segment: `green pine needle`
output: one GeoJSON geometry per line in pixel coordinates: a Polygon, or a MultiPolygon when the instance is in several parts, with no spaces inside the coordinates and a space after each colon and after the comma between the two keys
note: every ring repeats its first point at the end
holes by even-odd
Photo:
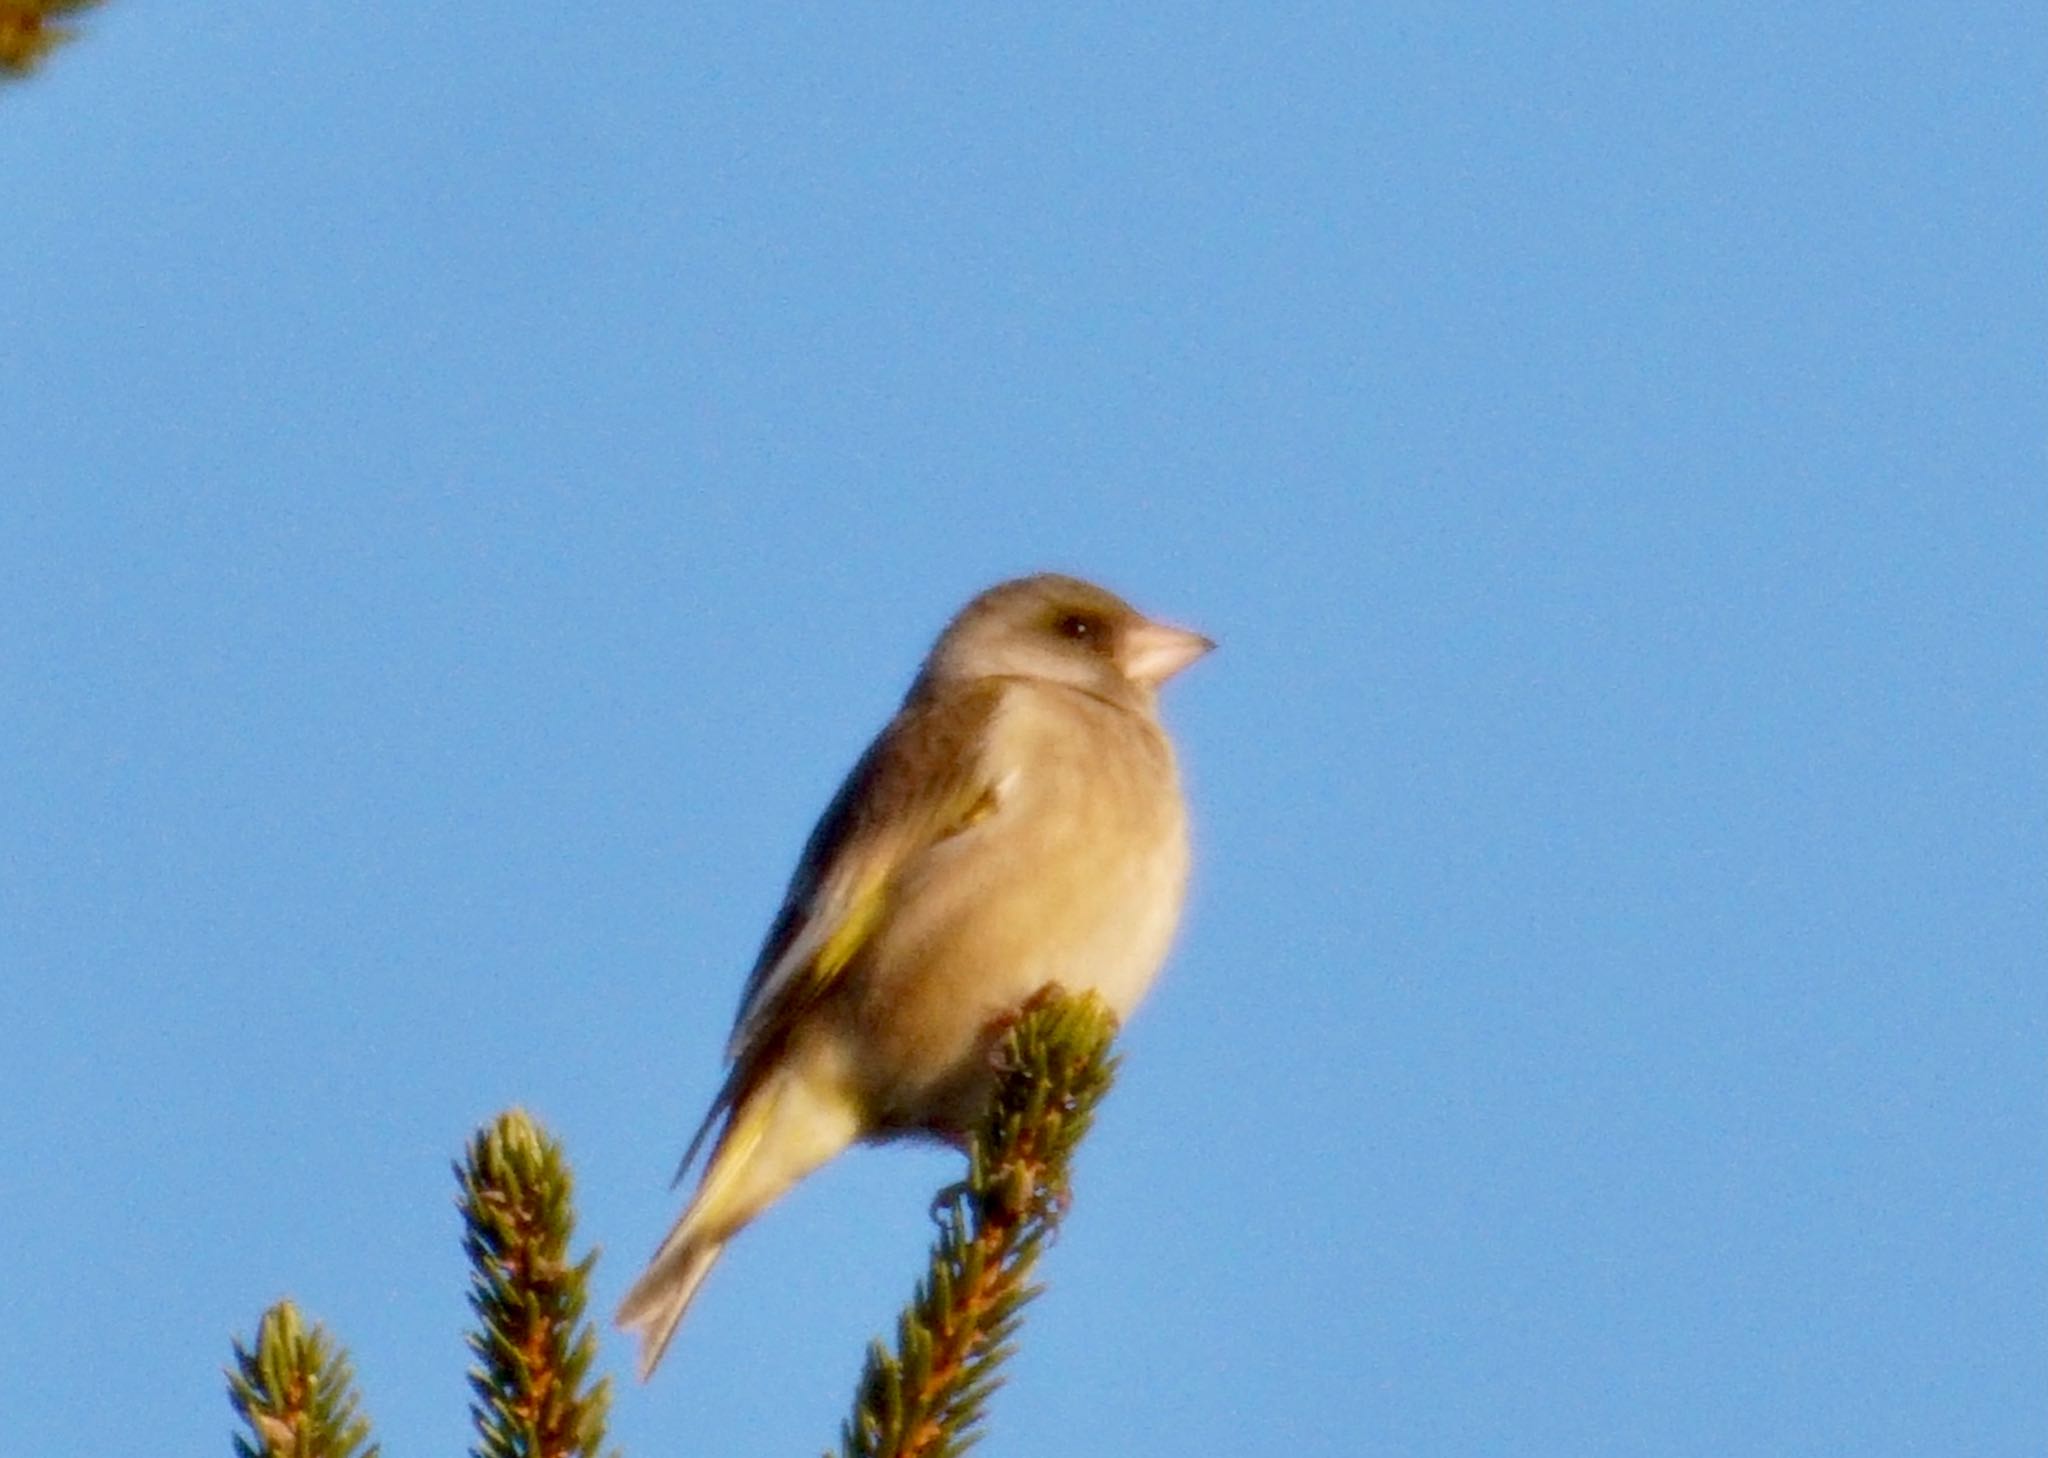
{"type": "Polygon", "coordinates": [[[852,1412],[841,1433],[841,1458],[953,1458],[970,1448],[983,1430],[985,1403],[1003,1381],[1000,1369],[1013,1350],[1024,1307],[1041,1289],[1029,1281],[1036,1260],[1063,1217],[1069,1198],[1069,1163],[1114,1075],[1116,1018],[1091,994],[1075,999],[1052,988],[1033,1001],[1005,1032],[997,1048],[998,1077],[990,1111],[970,1142],[968,1178],[942,1195],[934,1210],[941,1226],[926,1273],[898,1323],[896,1351],[872,1344],[852,1412]]]}
{"type": "Polygon", "coordinates": [[[70,28],[51,23],[52,19],[95,4],[98,0],[0,0],[0,79],[25,76],[57,45],[72,38],[70,28]]]}
{"type": "Polygon", "coordinates": [[[598,1252],[570,1263],[573,1181],[560,1146],[521,1111],[512,1109],[475,1134],[456,1173],[465,1228],[463,1245],[472,1267],[469,1300],[480,1326],[468,1339],[475,1362],[469,1373],[472,1417],[479,1436],[474,1458],[596,1458],[603,1446],[610,1394],[609,1380],[588,1381],[596,1354],[595,1329],[584,1319],[588,1278],[598,1252]]]}
{"type": "Polygon", "coordinates": [[[253,1349],[234,1341],[234,1366],[227,1370],[231,1405],[249,1427],[249,1435],[234,1435],[236,1458],[377,1458],[380,1449],[369,1441],[371,1425],[362,1415],[347,1354],[317,1325],[307,1329],[293,1303],[281,1300],[262,1315],[253,1349]]]}

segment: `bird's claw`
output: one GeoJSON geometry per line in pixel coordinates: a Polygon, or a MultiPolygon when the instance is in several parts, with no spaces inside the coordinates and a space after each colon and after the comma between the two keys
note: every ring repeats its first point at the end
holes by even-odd
{"type": "Polygon", "coordinates": [[[935,1193],[928,1208],[929,1217],[935,1225],[944,1227],[955,1207],[973,1196],[970,1180],[962,1179],[944,1186],[935,1193]]]}

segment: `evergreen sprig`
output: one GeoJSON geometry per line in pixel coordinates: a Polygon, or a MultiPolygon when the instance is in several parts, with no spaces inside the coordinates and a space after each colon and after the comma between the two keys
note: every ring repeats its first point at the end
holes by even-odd
{"type": "Polygon", "coordinates": [[[69,27],[51,23],[53,17],[60,17],[96,4],[99,0],[0,0],[0,79],[27,75],[47,53],[73,36],[69,27]]]}
{"type": "MultiPolygon", "coordinates": [[[[1030,1274],[1068,1207],[1070,1161],[1115,1073],[1115,1019],[1093,995],[1071,998],[1053,988],[1026,1006],[997,1039],[992,1107],[970,1138],[968,1177],[934,1201],[939,1230],[928,1270],[898,1322],[896,1350],[872,1344],[841,1444],[842,1458],[956,1458],[976,1441],[1029,1300],[1038,1293],[1030,1274]]],[[[511,1110],[475,1133],[455,1170],[477,1330],[470,1335],[474,1458],[600,1458],[608,1417],[609,1380],[590,1381],[598,1340],[584,1313],[595,1250],[571,1262],[573,1181],[560,1146],[520,1110],[511,1110]]],[[[236,1340],[228,1379],[231,1402],[249,1430],[233,1437],[237,1458],[377,1458],[346,1353],[287,1300],[264,1312],[253,1347],[236,1340]]]]}
{"type": "Polygon", "coordinates": [[[588,1380],[597,1351],[595,1329],[584,1319],[588,1277],[598,1255],[595,1250],[571,1264],[568,1249],[573,1231],[572,1178],[560,1145],[515,1108],[476,1133],[456,1171],[465,1230],[463,1245],[472,1267],[469,1298],[480,1327],[468,1337],[475,1363],[469,1372],[472,1417],[479,1436],[474,1458],[596,1458],[604,1441],[610,1393],[609,1379],[588,1380]]]}
{"type": "Polygon", "coordinates": [[[1049,988],[1021,1012],[997,1044],[997,1082],[990,1110],[970,1140],[968,1177],[938,1197],[933,1210],[940,1227],[928,1270],[898,1322],[896,1350],[872,1343],[849,1420],[842,1426],[841,1458],[952,1458],[967,1451],[981,1434],[986,1401],[1002,1382],[1000,1367],[1012,1352],[1024,1305],[1039,1291],[1029,1278],[1043,1246],[1053,1237],[1069,1201],[1069,1161],[1113,1079],[1117,1061],[1110,1051],[1117,1025],[1114,1016],[1092,994],[1074,998],[1049,988]]]}
{"type": "Polygon", "coordinates": [[[236,1434],[233,1441],[237,1458],[378,1458],[379,1448],[370,1442],[370,1424],[363,1415],[348,1358],[319,1325],[306,1328],[295,1305],[287,1300],[275,1304],[262,1315],[253,1348],[234,1340],[234,1364],[227,1372],[231,1405],[249,1427],[249,1435],[236,1434]]]}

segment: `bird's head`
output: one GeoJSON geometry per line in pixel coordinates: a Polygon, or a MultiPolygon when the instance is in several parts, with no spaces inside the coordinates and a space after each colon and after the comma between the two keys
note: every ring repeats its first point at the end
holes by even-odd
{"type": "Polygon", "coordinates": [[[961,610],[938,639],[926,661],[923,678],[927,682],[961,681],[994,676],[1013,676],[1061,683],[1112,701],[1149,707],[1158,686],[1216,646],[1210,638],[1148,618],[1110,591],[1069,576],[1045,573],[1005,582],[982,592],[961,610]]]}

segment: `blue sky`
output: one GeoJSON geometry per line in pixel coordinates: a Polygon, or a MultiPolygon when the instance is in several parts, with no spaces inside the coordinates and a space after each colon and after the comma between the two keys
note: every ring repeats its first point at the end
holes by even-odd
{"type": "MultiPolygon", "coordinates": [[[[447,1164],[476,1122],[518,1101],[567,1141],[607,1310],[674,1213],[666,1177],[712,1088],[739,983],[804,833],[952,608],[986,582],[1044,565],[1087,573],[1224,643],[1169,694],[1199,830],[1196,885],[1178,954],[1140,1018],[986,1451],[1088,1454],[2032,1454],[2048,1446],[2048,987],[2048,492],[2043,491],[2045,46],[2025,6],[1238,7],[1199,14],[840,7],[181,9],[116,0],[0,117],[0,973],[9,1433],[21,1452],[227,1450],[227,1341],[287,1291],[346,1338],[390,1452],[463,1447],[462,1281],[447,1164]]],[[[621,1387],[614,1435],[627,1452],[806,1453],[832,1440],[868,1336],[886,1327],[918,1266],[947,1156],[893,1148],[846,1158],[765,1218],[728,1254],[652,1387],[621,1387]]]]}

